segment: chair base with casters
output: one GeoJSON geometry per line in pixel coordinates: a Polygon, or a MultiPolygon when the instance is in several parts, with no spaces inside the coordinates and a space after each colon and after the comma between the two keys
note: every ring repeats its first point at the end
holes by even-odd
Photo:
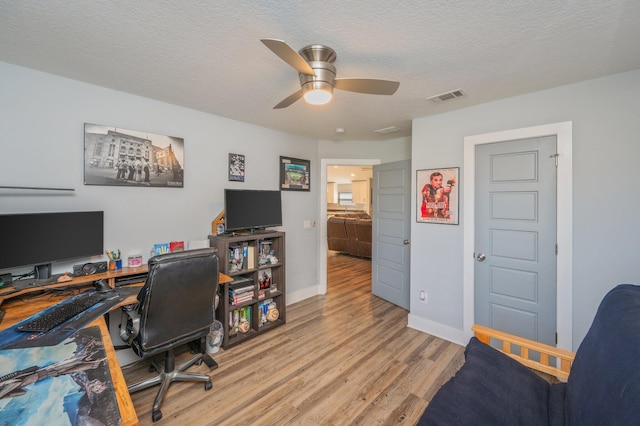
{"type": "Polygon", "coordinates": [[[168,390],[171,383],[175,381],[184,381],[203,382],[205,391],[212,389],[212,385],[211,378],[206,374],[185,372],[185,370],[195,364],[200,364],[203,360],[203,354],[199,354],[176,366],[175,365],[175,355],[173,349],[166,352],[164,356],[164,364],[160,366],[158,362],[152,361],[152,368],[158,371],[158,375],[139,382],[128,387],[128,392],[133,393],[160,384],[160,388],[154,400],[152,408],[152,421],[159,421],[162,417],[160,406],[168,390]]]}

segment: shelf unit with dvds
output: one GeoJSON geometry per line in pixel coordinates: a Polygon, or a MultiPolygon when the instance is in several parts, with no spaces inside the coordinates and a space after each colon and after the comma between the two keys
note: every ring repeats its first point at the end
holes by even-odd
{"type": "Polygon", "coordinates": [[[220,262],[220,271],[233,278],[231,282],[220,284],[222,293],[215,317],[224,324],[224,335],[221,348],[229,348],[285,324],[286,320],[285,244],[285,233],[277,231],[260,231],[247,235],[233,234],[209,235],[210,245],[216,248],[220,262]]]}

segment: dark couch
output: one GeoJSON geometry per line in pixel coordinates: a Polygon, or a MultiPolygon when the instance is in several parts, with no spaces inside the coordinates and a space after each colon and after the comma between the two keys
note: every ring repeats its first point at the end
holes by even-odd
{"type": "Polygon", "coordinates": [[[327,220],[327,237],[328,249],[343,252],[355,256],[371,258],[372,238],[372,221],[369,215],[361,213],[359,214],[338,214],[331,217],[327,220]]]}
{"type": "Polygon", "coordinates": [[[639,425],[640,419],[640,286],[624,284],[616,287],[604,297],[588,332],[575,355],[566,383],[550,384],[524,365],[473,337],[465,350],[465,363],[458,373],[438,391],[421,417],[418,425],[639,425]]]}

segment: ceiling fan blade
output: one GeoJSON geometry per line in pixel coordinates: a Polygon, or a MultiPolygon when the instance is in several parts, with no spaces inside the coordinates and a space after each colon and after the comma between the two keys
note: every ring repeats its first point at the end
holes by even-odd
{"type": "Polygon", "coordinates": [[[387,95],[391,95],[395,93],[400,84],[399,82],[386,80],[355,78],[336,78],[334,85],[335,89],[368,94],[387,95]]]}
{"type": "Polygon", "coordinates": [[[301,98],[302,98],[303,94],[302,90],[299,90],[286,98],[276,105],[273,109],[278,109],[285,108],[289,106],[301,98]]]}
{"type": "Polygon", "coordinates": [[[261,42],[266,45],[269,49],[284,61],[302,74],[314,76],[315,72],[304,58],[284,41],[275,39],[261,39],[261,42]]]}

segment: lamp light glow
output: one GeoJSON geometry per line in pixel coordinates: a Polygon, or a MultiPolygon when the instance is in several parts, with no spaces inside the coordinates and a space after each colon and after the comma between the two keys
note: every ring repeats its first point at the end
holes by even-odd
{"type": "Polygon", "coordinates": [[[315,77],[303,76],[300,78],[307,79],[312,79],[309,81],[305,81],[302,86],[303,96],[306,102],[312,105],[323,105],[328,103],[332,100],[333,86],[325,81],[319,80],[315,77]]]}
{"type": "Polygon", "coordinates": [[[325,90],[318,89],[309,91],[304,94],[304,98],[307,103],[314,105],[322,105],[326,104],[330,102],[332,98],[332,93],[325,90]]]}

